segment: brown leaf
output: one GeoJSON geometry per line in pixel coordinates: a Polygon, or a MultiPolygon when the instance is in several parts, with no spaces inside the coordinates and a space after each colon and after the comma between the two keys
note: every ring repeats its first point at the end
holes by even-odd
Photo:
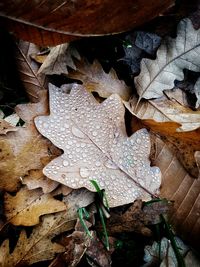
{"type": "Polygon", "coordinates": [[[23,266],[27,266],[32,264],[36,262],[48,260],[54,258],[57,253],[65,252],[65,248],[61,245],[51,241],[57,235],[63,232],[73,229],[74,225],[74,221],[69,218],[65,211],[51,215],[47,215],[43,217],[41,222],[38,226],[34,227],[31,235],[27,238],[25,231],[22,231],[13,252],[10,253],[9,245],[9,241],[5,240],[2,244],[0,248],[0,266],[4,267],[23,266]]]}
{"type": "Polygon", "coordinates": [[[43,194],[42,189],[29,190],[25,187],[22,187],[15,196],[5,193],[4,199],[4,203],[5,215],[8,221],[14,225],[32,226],[39,223],[39,219],[41,215],[53,213],[65,210],[67,206],[62,202],[55,199],[49,194],[43,194]]]}
{"type": "MultiPolygon", "coordinates": [[[[91,242],[91,238],[84,232],[74,231],[70,236],[64,237],[59,241],[60,244],[64,246],[66,250],[62,256],[63,259],[66,265],[70,267],[74,267],[78,264],[85,253],[87,249],[91,242]]],[[[91,234],[93,235],[92,231],[91,234]]]]}
{"type": "Polygon", "coordinates": [[[68,74],[68,70],[67,67],[69,67],[73,69],[77,69],[74,63],[73,58],[75,58],[80,61],[80,56],[78,52],[73,46],[66,43],[67,44],[62,44],[52,48],[49,54],[43,63],[37,73],[41,73],[51,75],[58,74],[56,75],[64,74],[68,74]]]}
{"type": "Polygon", "coordinates": [[[91,240],[90,244],[87,249],[86,252],[87,257],[89,257],[89,259],[88,259],[91,263],[90,265],[92,266],[107,267],[111,266],[112,262],[111,258],[111,254],[114,252],[114,248],[113,244],[114,242],[114,238],[109,237],[109,243],[112,248],[108,250],[106,250],[106,249],[101,241],[100,241],[95,232],[93,233],[93,237],[91,240]],[[94,265],[91,264],[94,263],[94,265]]]}
{"type": "Polygon", "coordinates": [[[197,178],[199,174],[199,171],[197,165],[196,160],[194,156],[195,151],[196,151],[200,150],[200,144],[199,140],[200,136],[200,129],[194,130],[196,131],[184,132],[177,132],[178,125],[175,123],[157,123],[154,121],[150,120],[146,120],[142,123],[153,132],[160,135],[162,139],[172,151],[180,161],[186,170],[193,176],[197,178]]]}
{"type": "Polygon", "coordinates": [[[143,129],[128,137],[125,130],[124,115],[124,108],[120,97],[115,94],[106,99],[103,103],[99,104],[95,99],[83,86],[77,85],[68,85],[68,89],[72,88],[70,94],[65,93],[63,90],[50,84],[50,116],[40,116],[35,119],[35,123],[39,131],[48,138],[58,147],[64,149],[64,154],[54,160],[44,168],[43,173],[48,177],[63,184],[75,189],[85,187],[91,191],[96,191],[90,180],[96,180],[101,188],[106,190],[108,200],[111,207],[117,206],[132,202],[137,198],[150,199],[150,197],[156,193],[160,185],[160,170],[156,167],[150,167],[150,162],[148,157],[150,150],[150,139],[147,131],[143,129]]]}
{"type": "Polygon", "coordinates": [[[170,214],[171,214],[170,219],[172,224],[176,229],[177,233],[181,235],[185,239],[195,246],[199,248],[200,223],[199,219],[200,193],[200,179],[193,179],[186,171],[182,166],[174,154],[170,151],[165,143],[158,138],[154,140],[156,148],[154,157],[152,157],[153,163],[159,166],[163,175],[162,183],[161,188],[161,196],[170,200],[174,201],[174,204],[170,214]]]}
{"type": "Polygon", "coordinates": [[[58,183],[50,179],[43,175],[42,170],[30,170],[28,174],[24,176],[22,180],[22,184],[27,185],[27,188],[30,190],[38,188],[42,188],[43,193],[49,193],[53,191],[58,185],[58,183]]]}
{"type": "Polygon", "coordinates": [[[42,74],[38,74],[39,66],[30,56],[31,54],[36,53],[40,50],[39,49],[35,44],[30,43],[20,40],[16,45],[16,59],[21,80],[23,83],[30,100],[33,102],[38,102],[39,100],[38,91],[43,90],[47,87],[47,80],[46,76],[42,74]]]}
{"type": "MultiPolygon", "coordinates": [[[[64,232],[74,229],[78,217],[77,210],[80,207],[84,207],[90,204],[94,201],[94,194],[85,189],[82,189],[73,191],[68,195],[64,197],[63,201],[67,209],[64,211],[42,216],[41,222],[33,228],[32,234],[27,239],[25,232],[22,232],[16,246],[11,254],[9,252],[9,244],[8,240],[5,240],[0,248],[0,266],[10,267],[17,266],[25,266],[30,265],[36,262],[47,260],[54,258],[56,253],[60,253],[65,251],[65,248],[59,244],[52,242],[52,239],[57,236],[64,232]]],[[[33,191],[36,192],[40,191],[42,195],[42,191],[37,189],[33,191]]]]}
{"type": "Polygon", "coordinates": [[[125,213],[119,214],[112,212],[111,213],[111,217],[107,220],[107,224],[106,225],[109,235],[112,235],[116,233],[127,232],[137,232],[147,236],[151,235],[151,230],[145,226],[152,224],[156,224],[160,222],[160,216],[161,214],[165,214],[169,209],[169,204],[165,201],[157,202],[149,204],[143,208],[142,207],[142,201],[137,199],[125,213]]]}
{"type": "Polygon", "coordinates": [[[85,60],[80,61],[82,62],[77,62],[75,71],[71,71],[68,75],[68,77],[79,80],[81,80],[86,89],[91,92],[97,92],[101,97],[106,98],[110,96],[112,94],[117,94],[123,98],[121,99],[127,100],[130,98],[131,92],[131,88],[126,85],[124,81],[118,79],[118,78],[114,69],[111,69],[109,73],[107,74],[103,69],[100,63],[96,60],[91,64],[85,60]]]}
{"type": "Polygon", "coordinates": [[[125,2],[121,1],[116,6],[116,2],[112,0],[108,1],[103,0],[99,1],[87,0],[82,0],[67,2],[59,0],[53,2],[45,1],[38,3],[38,1],[34,0],[26,2],[22,1],[14,2],[10,0],[2,2],[0,15],[1,19],[1,24],[5,25],[13,32],[22,39],[45,46],[48,45],[55,45],[69,41],[73,38],[68,35],[75,37],[98,35],[103,35],[113,33],[118,33],[129,30],[134,27],[138,26],[162,13],[175,2],[172,0],[152,0],[147,2],[144,0],[139,0],[135,1],[129,0],[125,2]]]}
{"type": "Polygon", "coordinates": [[[0,183],[0,188],[7,191],[16,191],[20,183],[20,178],[27,174],[32,169],[41,169],[43,166],[42,159],[46,157],[46,162],[49,162],[55,155],[59,155],[59,150],[54,147],[49,141],[41,136],[35,128],[33,121],[34,117],[40,114],[47,114],[48,107],[47,104],[47,92],[43,90],[40,94],[40,103],[23,105],[18,105],[16,109],[19,116],[26,122],[25,126],[21,127],[17,127],[17,132],[11,132],[4,136],[0,136],[0,176],[1,174],[0,183]]]}
{"type": "Polygon", "coordinates": [[[169,99],[165,96],[162,97],[158,99],[152,100],[143,100],[138,104],[136,109],[137,98],[133,97],[129,102],[125,104],[129,111],[140,119],[145,120],[154,120],[157,122],[175,122],[182,125],[176,130],[180,132],[187,131],[191,131],[200,128],[200,111],[194,111],[188,107],[184,106],[174,99],[169,99]]]}

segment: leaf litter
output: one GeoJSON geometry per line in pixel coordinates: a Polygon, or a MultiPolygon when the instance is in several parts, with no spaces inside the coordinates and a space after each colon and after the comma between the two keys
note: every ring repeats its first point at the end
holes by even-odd
{"type": "MultiPolygon", "coordinates": [[[[89,264],[96,262],[101,266],[111,266],[110,255],[96,236],[100,227],[95,225],[96,213],[91,204],[96,200],[95,190],[90,180],[95,180],[106,193],[110,207],[122,206],[114,209],[123,211],[111,213],[111,217],[106,223],[111,243],[111,236],[125,231],[141,233],[147,236],[153,235],[148,225],[159,225],[160,216],[169,210],[170,220],[177,233],[191,244],[198,247],[199,225],[198,213],[199,199],[199,178],[193,179],[189,174],[195,160],[195,178],[199,175],[199,147],[198,143],[199,131],[196,119],[190,120],[191,114],[198,120],[198,111],[193,111],[182,102],[174,100],[173,92],[155,100],[150,98],[161,97],[164,90],[173,88],[174,80],[183,78],[183,69],[187,68],[197,71],[199,65],[197,57],[195,68],[187,57],[181,58],[182,54],[194,57],[193,53],[198,47],[199,30],[194,30],[190,21],[186,19],[179,24],[177,39],[169,39],[163,42],[158,50],[156,59],[142,59],[141,72],[135,80],[140,100],[144,97],[150,100],[139,101],[135,95],[131,101],[133,115],[139,119],[143,128],[127,136],[125,127],[123,99],[128,100],[131,92],[124,82],[118,79],[113,69],[107,74],[96,60],[92,65],[84,60],[65,62],[64,54],[69,44],[59,48],[47,61],[47,69],[41,71],[49,74],[62,73],[81,81],[83,85],[65,85],[60,88],[49,84],[49,103],[47,102],[46,76],[33,69],[33,64],[38,71],[39,66],[31,61],[29,47],[39,51],[36,46],[26,43],[28,50],[23,51],[22,55],[21,75],[26,68],[25,77],[32,73],[31,88],[22,76],[28,94],[32,103],[16,106],[16,112],[25,122],[24,126],[14,126],[15,132],[2,132],[0,137],[3,151],[1,164],[2,168],[1,189],[5,191],[4,198],[4,208],[5,222],[2,229],[9,223],[26,227],[32,225],[31,234],[27,235],[24,229],[20,235],[12,252],[7,238],[0,247],[0,266],[20,266],[53,259],[51,266],[58,266],[61,262],[75,267],[85,254],[95,261],[89,264]],[[93,237],[92,241],[84,230],[78,229],[76,224],[78,217],[77,210],[89,205],[93,218],[89,226],[93,237]],[[159,196],[175,202],[172,207],[155,203],[149,207],[144,205],[145,201],[159,196]],[[160,86],[156,84],[154,78],[150,83],[153,89],[145,84],[151,70],[157,70],[160,86]],[[190,156],[192,164],[188,168],[180,158],[189,159],[187,146],[177,145],[181,141],[191,145],[190,156]],[[181,55],[175,48],[175,42],[179,47],[184,37],[191,50],[184,50],[181,55]],[[166,52],[165,42],[169,42],[167,55],[172,54],[171,61],[164,62],[161,54],[166,52]],[[91,91],[96,92],[102,97],[106,99],[100,103],[92,96],[91,91]],[[167,66],[172,71],[167,83],[163,82],[167,66]],[[198,38],[188,44],[188,36],[198,38]],[[143,86],[138,90],[138,81],[142,78],[143,86]],[[151,66],[146,74],[144,64],[151,66]],[[164,68],[157,68],[158,61],[162,63],[164,68]],[[132,203],[127,210],[123,204],[132,203]],[[177,156],[180,148],[182,149],[182,156],[177,156]],[[151,129],[150,135],[144,128],[151,129]],[[182,118],[184,109],[186,121],[182,118]],[[67,65],[73,69],[68,72],[67,65]],[[100,255],[96,255],[98,246],[100,255]],[[178,127],[182,132],[176,132],[178,127]],[[176,134],[182,134],[179,139],[176,134]],[[60,149],[64,150],[62,155],[60,149]]],[[[156,36],[141,32],[136,35],[135,45],[150,54],[154,54],[160,41],[156,36]],[[146,48],[145,43],[151,42],[146,48]]],[[[175,258],[168,255],[163,260],[176,262],[175,258]]],[[[198,82],[195,88],[197,99],[196,106],[198,110],[198,82]]],[[[191,256],[188,260],[196,263],[196,259],[191,256]]],[[[168,248],[164,248],[164,253],[168,253],[168,248]]],[[[166,266],[164,262],[160,266],[166,266]]]]}

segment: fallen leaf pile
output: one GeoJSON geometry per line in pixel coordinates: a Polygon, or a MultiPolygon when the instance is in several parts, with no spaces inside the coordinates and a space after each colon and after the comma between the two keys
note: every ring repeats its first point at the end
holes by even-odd
{"type": "MultiPolygon", "coordinates": [[[[43,51],[36,45],[23,41],[19,41],[15,43],[18,70],[29,101],[25,104],[17,104],[12,115],[0,114],[0,188],[2,192],[3,214],[0,218],[0,224],[2,236],[0,248],[0,267],[24,266],[44,262],[45,266],[76,266],[83,260],[87,260],[90,266],[112,267],[112,254],[116,249],[118,235],[122,233],[136,233],[152,239],[154,225],[162,225],[162,219],[166,215],[174,231],[187,243],[199,250],[200,221],[199,217],[200,193],[199,169],[200,163],[200,98],[199,77],[195,80],[192,93],[195,97],[194,107],[189,104],[186,91],[175,86],[176,82],[184,79],[185,69],[195,72],[200,72],[200,29],[194,29],[192,22],[188,19],[184,19],[179,23],[176,38],[161,38],[154,34],[141,31],[127,36],[126,40],[130,45],[124,48],[125,54],[121,60],[129,65],[130,77],[135,88],[117,77],[117,69],[111,68],[107,73],[96,59],[92,62],[81,54],[73,43],[61,44],[43,51]],[[97,191],[92,181],[97,183],[100,189],[105,193],[108,204],[111,209],[104,223],[98,213],[99,203],[97,191]],[[110,252],[104,247],[105,226],[107,230],[110,252]],[[14,237],[9,234],[9,229],[15,229],[18,234],[14,237]],[[79,214],[80,210],[85,212],[82,219],[79,214]]],[[[162,266],[178,266],[174,244],[170,244],[164,236],[159,242],[155,242],[144,248],[144,266],[155,264],[162,266]]],[[[191,261],[198,266],[199,262],[195,255],[178,237],[174,239],[188,267],[191,261]]],[[[58,32],[59,40],[66,40],[60,35],[89,35],[88,31],[83,28],[83,32],[70,32],[58,25],[58,32]]],[[[0,14],[1,20],[7,17],[12,21],[16,20],[7,5],[3,4],[0,14]]],[[[36,27],[35,34],[49,31],[49,19],[47,25],[37,29],[37,25],[26,25],[23,32],[29,32],[31,27],[36,27]]],[[[60,5],[54,7],[53,12],[59,12],[64,3],[60,0],[60,5]]],[[[164,1],[163,8],[173,1],[164,1]]],[[[90,26],[93,33],[102,33],[90,26]]],[[[49,37],[43,43],[54,40],[49,37]]],[[[23,17],[23,22],[17,21],[22,26],[25,21],[23,17]]],[[[104,29],[109,32],[114,29],[104,29]]],[[[38,37],[38,42],[43,41],[38,37]]]]}

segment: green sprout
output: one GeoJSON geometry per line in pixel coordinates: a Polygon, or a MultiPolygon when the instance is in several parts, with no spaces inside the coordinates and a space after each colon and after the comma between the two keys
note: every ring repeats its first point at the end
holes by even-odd
{"type": "Polygon", "coordinates": [[[91,238],[92,238],[92,236],[85,222],[85,218],[86,220],[89,219],[89,214],[85,208],[83,207],[78,209],[78,214],[80,221],[80,222],[84,229],[87,235],[91,238]]]}
{"type": "MultiPolygon", "coordinates": [[[[109,207],[105,192],[104,190],[101,190],[98,184],[95,180],[91,180],[91,182],[95,188],[97,193],[97,195],[95,203],[103,229],[103,233],[104,241],[102,239],[103,244],[104,244],[107,250],[109,250],[109,242],[108,235],[106,227],[105,218],[109,218],[110,216],[109,211],[109,207]]],[[[89,214],[86,208],[79,208],[77,212],[78,212],[78,215],[80,222],[88,236],[91,238],[92,238],[92,236],[86,224],[87,223],[84,221],[89,219],[89,214]]]]}

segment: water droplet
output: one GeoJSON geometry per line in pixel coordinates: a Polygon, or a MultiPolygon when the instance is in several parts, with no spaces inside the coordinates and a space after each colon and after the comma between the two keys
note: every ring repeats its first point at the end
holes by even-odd
{"type": "Polygon", "coordinates": [[[98,133],[95,131],[93,131],[92,134],[94,137],[97,136],[98,133]]]}
{"type": "Polygon", "coordinates": [[[81,148],[83,148],[87,145],[85,143],[81,143],[81,148]]]}
{"type": "Polygon", "coordinates": [[[72,145],[74,143],[70,140],[66,143],[68,143],[68,145],[72,145]]]}
{"type": "Polygon", "coordinates": [[[65,123],[64,126],[65,128],[69,128],[69,124],[65,123]]]}
{"type": "Polygon", "coordinates": [[[139,139],[136,139],[136,143],[139,144],[141,143],[141,139],[137,138],[139,139]]]}
{"type": "Polygon", "coordinates": [[[84,167],[80,168],[80,173],[81,177],[86,178],[90,175],[90,170],[87,168],[84,167]]]}
{"type": "Polygon", "coordinates": [[[69,164],[70,163],[66,160],[63,160],[63,166],[67,167],[69,164]]]}
{"type": "Polygon", "coordinates": [[[112,161],[108,159],[104,164],[107,168],[112,169],[118,169],[117,165],[112,161]]]}
{"type": "Polygon", "coordinates": [[[44,128],[48,128],[49,127],[48,123],[44,122],[43,125],[44,128]]]}
{"type": "Polygon", "coordinates": [[[96,167],[100,167],[101,166],[101,162],[100,161],[96,161],[95,165],[96,167]]]}
{"type": "Polygon", "coordinates": [[[72,131],[73,135],[79,138],[84,138],[85,136],[79,129],[73,126],[72,129],[72,131]]]}

